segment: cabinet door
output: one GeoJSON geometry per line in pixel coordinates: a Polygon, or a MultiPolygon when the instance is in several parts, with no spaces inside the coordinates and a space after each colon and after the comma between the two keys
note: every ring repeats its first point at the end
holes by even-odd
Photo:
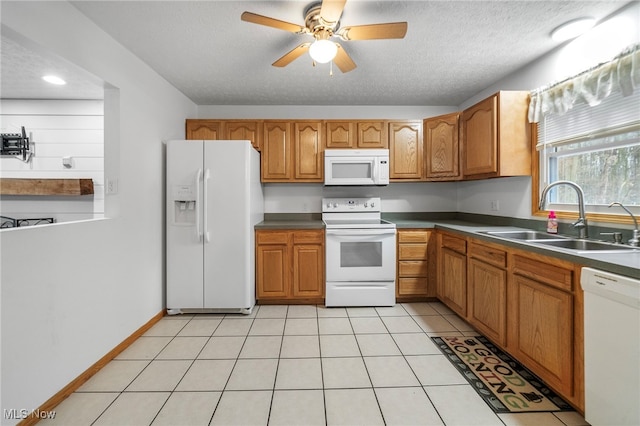
{"type": "Polygon", "coordinates": [[[497,94],[471,107],[463,112],[461,121],[463,140],[463,173],[464,177],[476,175],[484,175],[484,177],[498,176],[498,169],[497,94]]]}
{"type": "Polygon", "coordinates": [[[390,175],[390,179],[407,180],[421,180],[423,176],[423,158],[422,135],[422,123],[418,122],[389,122],[390,175]]]}
{"type": "Polygon", "coordinates": [[[501,346],[505,346],[506,342],[506,271],[473,258],[468,261],[468,281],[469,321],[490,339],[501,346]]]}
{"type": "Polygon", "coordinates": [[[309,245],[311,244],[294,244],[293,249],[293,297],[300,298],[320,298],[324,297],[324,289],[325,285],[324,274],[324,246],[321,244],[309,245]]]}
{"type": "Polygon", "coordinates": [[[186,119],[186,140],[217,140],[222,139],[222,122],[218,120],[194,119],[186,119]]]}
{"type": "Polygon", "coordinates": [[[289,267],[291,261],[287,244],[266,244],[264,245],[257,245],[256,252],[256,291],[258,299],[265,298],[285,298],[290,294],[289,267]]]}
{"type": "Polygon", "coordinates": [[[373,122],[357,122],[357,148],[388,148],[387,127],[386,122],[380,121],[373,122]]]}
{"type": "Polygon", "coordinates": [[[322,132],[322,124],[319,122],[295,122],[293,135],[294,141],[294,180],[310,182],[323,182],[323,158],[324,144],[322,132]]]}
{"type": "Polygon", "coordinates": [[[292,175],[291,168],[291,134],[290,123],[286,122],[264,122],[263,143],[261,157],[261,174],[263,182],[274,182],[291,180],[292,175]]]}
{"type": "Polygon", "coordinates": [[[561,392],[571,395],[573,390],[573,296],[568,293],[527,278],[515,275],[513,280],[514,286],[515,302],[513,306],[516,315],[510,320],[510,326],[515,327],[515,338],[515,342],[508,342],[509,347],[515,350],[529,368],[543,380],[561,392]]]}
{"type": "Polygon", "coordinates": [[[459,160],[460,156],[459,135],[459,113],[454,113],[424,120],[424,147],[426,159],[426,180],[457,180],[461,178],[459,160]]]}
{"type": "Polygon", "coordinates": [[[439,291],[439,295],[441,299],[445,304],[462,317],[466,317],[467,311],[466,255],[455,252],[447,248],[441,248],[441,271],[439,291]]]}
{"type": "Polygon", "coordinates": [[[346,149],[354,147],[354,141],[356,137],[355,122],[351,121],[328,121],[325,123],[326,135],[326,148],[336,149],[337,148],[341,148],[346,149]]]}
{"type": "Polygon", "coordinates": [[[250,140],[253,147],[260,152],[261,146],[261,123],[257,121],[225,121],[224,126],[225,138],[231,140],[250,140]]]}

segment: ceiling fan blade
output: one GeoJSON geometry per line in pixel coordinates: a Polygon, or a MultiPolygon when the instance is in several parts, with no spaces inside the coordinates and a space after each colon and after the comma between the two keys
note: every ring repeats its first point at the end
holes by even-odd
{"type": "Polygon", "coordinates": [[[286,66],[299,57],[307,52],[308,52],[310,44],[312,43],[306,42],[297,46],[273,63],[272,65],[278,67],[284,67],[286,66]]]}
{"type": "Polygon", "coordinates": [[[327,22],[338,22],[342,14],[346,1],[347,0],[323,0],[321,7],[320,14],[321,18],[327,22]]]}
{"type": "Polygon", "coordinates": [[[367,25],[347,27],[342,28],[338,33],[339,36],[345,40],[360,40],[383,39],[400,39],[405,37],[407,30],[407,22],[397,22],[393,23],[388,23],[367,25]]]}
{"type": "Polygon", "coordinates": [[[271,27],[295,33],[303,32],[305,29],[299,25],[294,24],[268,17],[245,11],[241,16],[241,20],[248,22],[271,27]]]}
{"type": "Polygon", "coordinates": [[[338,42],[336,44],[338,48],[337,53],[333,61],[344,74],[356,68],[356,64],[355,63],[344,49],[338,42]]]}

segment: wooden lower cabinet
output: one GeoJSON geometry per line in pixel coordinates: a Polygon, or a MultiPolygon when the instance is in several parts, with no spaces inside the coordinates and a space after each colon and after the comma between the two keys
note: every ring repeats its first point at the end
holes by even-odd
{"type": "Polygon", "coordinates": [[[465,238],[438,230],[438,270],[437,297],[481,333],[519,361],[579,411],[584,413],[584,362],[583,295],[579,283],[580,265],[564,260],[473,238],[465,238]]]}
{"type": "Polygon", "coordinates": [[[437,295],[442,302],[463,318],[467,318],[467,278],[466,255],[466,240],[449,234],[439,233],[438,238],[439,259],[438,260],[438,278],[437,295]]]}
{"type": "Polygon", "coordinates": [[[267,298],[286,298],[290,292],[289,291],[291,278],[289,273],[291,260],[289,238],[290,240],[289,232],[266,232],[256,231],[256,295],[258,299],[267,298]]]}
{"type": "Polygon", "coordinates": [[[495,247],[485,245],[470,241],[468,246],[467,281],[468,292],[467,296],[468,306],[468,319],[475,327],[487,337],[496,343],[505,346],[506,342],[506,303],[507,289],[506,252],[495,247]]]}
{"type": "Polygon", "coordinates": [[[555,265],[547,260],[536,260],[516,253],[513,257],[513,274],[509,289],[509,298],[508,302],[510,318],[507,347],[544,381],[566,397],[574,396],[574,328],[573,268],[569,263],[566,267],[555,265]]]}
{"type": "Polygon", "coordinates": [[[325,280],[324,270],[325,266],[324,257],[324,230],[256,230],[256,296],[259,302],[281,302],[301,301],[311,303],[322,303],[324,296],[325,280]]]}
{"type": "Polygon", "coordinates": [[[424,229],[397,229],[397,277],[396,296],[398,301],[406,301],[435,296],[435,287],[430,279],[432,256],[429,252],[435,245],[429,244],[433,231],[424,229]]]}

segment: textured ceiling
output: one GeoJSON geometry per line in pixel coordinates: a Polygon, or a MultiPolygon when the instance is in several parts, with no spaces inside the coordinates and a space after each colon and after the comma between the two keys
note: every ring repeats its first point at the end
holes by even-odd
{"type": "Polygon", "coordinates": [[[9,99],[102,99],[104,95],[103,82],[81,68],[43,49],[32,42],[2,26],[0,49],[0,93],[2,98],[9,99]],[[64,76],[67,84],[63,86],[52,85],[41,79],[46,75],[64,76]]]}
{"type": "Polygon", "coordinates": [[[341,26],[408,21],[408,30],[405,39],[340,42],[358,65],[355,70],[344,74],[334,67],[334,76],[329,76],[329,64],[314,66],[305,54],[283,69],[270,66],[276,59],[310,37],[240,21],[241,12],[248,11],[297,24],[303,24],[303,14],[310,1],[211,1],[72,1],[79,10],[199,105],[458,105],[502,78],[558,46],[548,35],[562,22],[589,15],[600,20],[624,6],[627,1],[376,1],[348,0],[341,21],[341,26]]]}

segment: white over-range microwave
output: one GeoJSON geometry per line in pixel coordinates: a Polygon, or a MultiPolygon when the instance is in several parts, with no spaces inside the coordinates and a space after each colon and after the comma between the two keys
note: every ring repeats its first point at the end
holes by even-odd
{"type": "Polygon", "coordinates": [[[325,168],[324,166],[325,185],[389,185],[389,149],[362,149],[358,150],[346,149],[329,149],[324,151],[324,156],[325,168]]]}

